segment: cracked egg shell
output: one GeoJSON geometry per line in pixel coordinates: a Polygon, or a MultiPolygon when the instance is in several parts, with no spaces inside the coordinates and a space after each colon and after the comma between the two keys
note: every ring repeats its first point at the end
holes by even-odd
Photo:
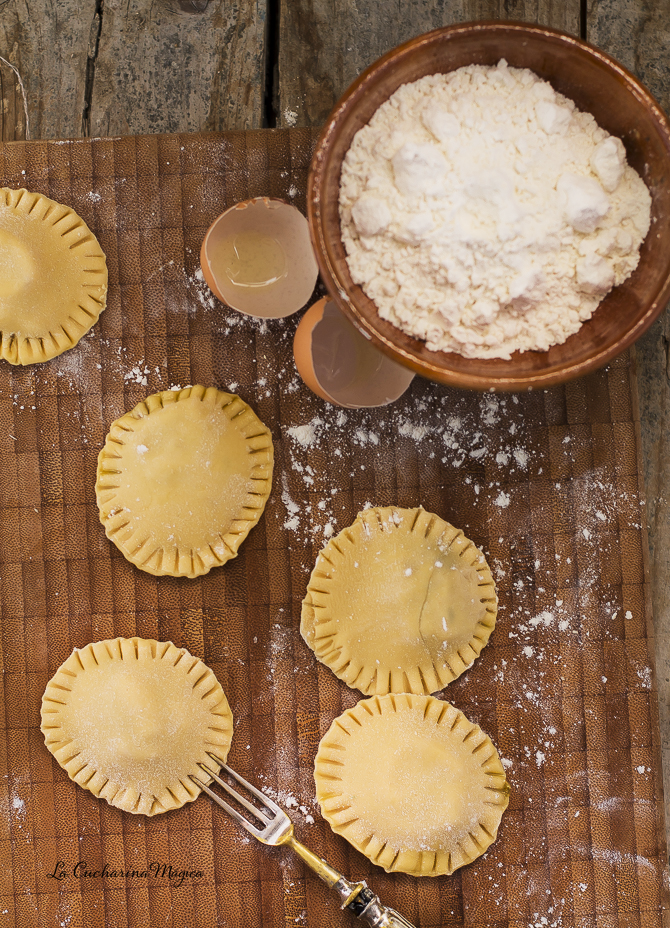
{"type": "Polygon", "coordinates": [[[297,208],[277,198],[259,197],[238,203],[219,216],[209,228],[201,246],[201,268],[207,284],[220,300],[243,314],[259,318],[279,318],[289,316],[302,308],[311,296],[317,280],[318,270],[309,234],[307,220],[297,208]]]}
{"type": "Polygon", "coordinates": [[[331,404],[347,408],[360,408],[381,406],[394,402],[405,392],[414,377],[414,373],[379,351],[353,326],[333,302],[324,297],[312,305],[303,316],[295,333],[293,349],[296,366],[303,381],[314,393],[331,404]]]}

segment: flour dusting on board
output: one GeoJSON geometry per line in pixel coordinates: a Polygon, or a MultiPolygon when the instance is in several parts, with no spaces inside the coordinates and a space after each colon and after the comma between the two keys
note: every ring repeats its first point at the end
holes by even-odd
{"type": "MultiPolygon", "coordinates": [[[[291,527],[304,541],[331,520],[332,499],[328,468],[348,468],[349,479],[355,483],[358,471],[374,470],[389,464],[389,444],[399,449],[401,457],[410,456],[414,468],[419,454],[429,472],[433,461],[436,473],[441,465],[456,472],[460,493],[466,491],[475,506],[486,506],[492,514],[513,508],[516,500],[525,505],[529,478],[551,487],[557,495],[570,490],[581,532],[586,531],[593,541],[624,501],[636,502],[634,494],[618,488],[606,474],[593,468],[563,484],[559,481],[550,484],[551,464],[538,454],[530,423],[521,420],[515,407],[519,402],[516,396],[483,395],[478,401],[478,407],[449,408],[446,397],[426,392],[422,397],[378,410],[341,410],[326,404],[319,413],[284,429],[292,482],[296,479],[312,492],[319,489],[322,495],[316,506],[300,513],[300,504],[291,497],[288,484],[283,488],[284,498],[291,501],[285,512],[291,527]],[[481,477],[476,476],[477,464],[482,468],[481,477]],[[486,479],[485,475],[495,473],[496,479],[486,479]]],[[[632,527],[640,526],[638,511],[632,527]]],[[[575,456],[566,448],[566,460],[575,456]]],[[[379,503],[371,498],[372,506],[379,503]]]]}
{"type": "MultiPolygon", "coordinates": [[[[45,365],[10,372],[11,386],[0,401],[8,423],[0,439],[10,463],[4,492],[12,507],[21,506],[21,540],[37,558],[63,498],[66,542],[76,558],[84,535],[106,544],[101,527],[81,519],[86,474],[93,475],[106,424],[154,392],[206,381],[243,397],[272,428],[275,447],[273,494],[251,545],[217,577],[248,611],[236,634],[227,635],[228,610],[217,627],[185,629],[211,651],[237,703],[231,763],[285,808],[308,845],[324,834],[314,793],[310,752],[314,737],[325,733],[331,716],[357,702],[359,695],[316,672],[299,633],[300,607],[309,570],[322,546],[369,506],[423,506],[456,524],[484,550],[496,580],[501,605],[491,643],[463,675],[440,694],[477,720],[495,741],[522,817],[528,860],[509,857],[509,823],[475,874],[493,921],[531,928],[571,928],[594,908],[593,868],[613,881],[622,872],[654,881],[658,859],[608,844],[607,823],[631,823],[651,811],[658,793],[658,773],[649,747],[633,745],[625,765],[632,796],[609,795],[588,751],[572,751],[605,731],[603,706],[625,706],[628,698],[647,705],[653,681],[646,653],[643,598],[621,551],[636,552],[641,528],[639,489],[631,445],[628,419],[612,422],[622,407],[594,415],[589,404],[621,398],[625,362],[615,362],[597,383],[601,398],[584,397],[579,385],[526,395],[467,394],[418,379],[400,402],[374,410],[337,409],[313,397],[298,379],[290,349],[297,319],[268,323],[239,316],[211,296],[188,246],[182,257],[164,243],[164,255],[141,255],[142,274],[77,347],[45,365]],[[9,460],[13,454],[20,467],[49,464],[32,506],[18,503],[21,472],[9,460]],[[550,877],[562,867],[568,852],[589,866],[566,874],[566,891],[556,891],[550,877]],[[268,581],[270,600],[255,595],[268,581]]],[[[13,841],[25,839],[35,814],[33,794],[11,773],[0,812],[13,841]]],[[[305,888],[287,851],[271,851],[291,924],[306,925],[305,888]]],[[[67,928],[82,918],[76,893],[60,895],[53,922],[67,928]]],[[[78,585],[49,590],[48,609],[70,616],[78,585]]],[[[231,826],[231,855],[258,856],[252,838],[231,826]]],[[[303,180],[281,173],[288,199],[304,197],[303,180]]],[[[441,905],[442,918],[463,920],[460,899],[455,895],[441,905]]],[[[153,622],[151,609],[138,599],[133,608],[138,629],[153,622]]],[[[17,888],[28,898],[34,889],[27,877],[17,888]]],[[[180,627],[161,614],[161,629],[180,627]]]]}
{"type": "MultiPolygon", "coordinates": [[[[377,410],[340,410],[326,404],[313,405],[283,433],[284,468],[278,516],[292,546],[310,546],[316,554],[329,538],[353,522],[357,511],[371,505],[402,505],[402,474],[410,474],[410,486],[425,488],[422,505],[431,510],[431,487],[440,480],[445,489],[439,515],[458,525],[470,538],[468,520],[478,515],[477,525],[488,525],[488,538],[477,537],[495,576],[500,602],[497,626],[492,636],[496,654],[488,657],[486,672],[511,714],[513,729],[499,745],[511,783],[541,777],[547,804],[581,815],[556,765],[566,749],[561,703],[564,691],[572,686],[569,666],[593,640],[621,640],[624,623],[640,622],[640,614],[621,603],[621,587],[603,577],[603,564],[617,563],[620,533],[640,531],[641,513],[637,485],[618,478],[612,461],[594,463],[584,452],[577,425],[541,425],[527,396],[487,395],[465,399],[432,385],[417,385],[397,404],[377,410]],[[377,492],[375,475],[391,471],[398,474],[398,491],[382,500],[377,492]],[[537,428],[549,428],[551,453],[537,428]],[[333,489],[332,470],[338,470],[337,490],[333,489]]],[[[536,906],[530,925],[561,928],[572,915],[571,903],[555,899],[549,908],[536,906]]],[[[457,704],[465,698],[475,713],[480,706],[467,677],[483,672],[476,661],[470,670],[448,687],[443,696],[457,704]]],[[[618,685],[601,658],[593,660],[593,675],[585,685],[588,694],[601,697],[618,685]]],[[[651,686],[651,672],[645,660],[632,668],[641,692],[651,686]]],[[[490,886],[494,898],[503,904],[504,884],[490,886]]],[[[623,800],[613,797],[612,809],[619,809],[623,800]]]]}

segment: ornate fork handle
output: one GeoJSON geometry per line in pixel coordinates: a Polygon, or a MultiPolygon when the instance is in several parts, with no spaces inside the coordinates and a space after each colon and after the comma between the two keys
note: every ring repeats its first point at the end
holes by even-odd
{"type": "Polygon", "coordinates": [[[334,887],[343,899],[345,893],[349,891],[353,897],[349,903],[343,903],[343,908],[347,909],[374,928],[415,928],[412,924],[393,908],[383,905],[378,898],[367,886],[365,881],[354,885],[342,877],[334,887]]]}
{"type": "Polygon", "coordinates": [[[296,839],[291,831],[290,835],[283,843],[291,847],[303,860],[328,886],[336,891],[342,901],[342,908],[351,912],[373,928],[415,928],[412,924],[395,910],[382,904],[378,897],[368,887],[365,882],[352,883],[296,839]]]}

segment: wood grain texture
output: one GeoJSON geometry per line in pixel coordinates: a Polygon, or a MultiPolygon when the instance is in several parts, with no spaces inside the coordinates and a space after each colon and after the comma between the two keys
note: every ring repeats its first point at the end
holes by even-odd
{"type": "Polygon", "coordinates": [[[609,0],[602,2],[590,0],[587,15],[587,39],[612,55],[638,77],[654,95],[667,112],[670,105],[670,72],[668,65],[670,42],[670,0],[653,0],[647,3],[636,0],[609,0]]]}
{"type": "MultiPolygon", "coordinates": [[[[150,132],[195,131],[256,128],[262,125],[265,72],[266,0],[236,5],[217,0],[206,5],[194,0],[196,6],[206,6],[202,12],[184,12],[189,2],[144,0],[106,0],[104,4],[89,0],[53,4],[43,0],[29,6],[24,0],[11,0],[0,7],[0,53],[21,73],[27,90],[32,138],[58,138],[150,132]]],[[[4,65],[0,71],[0,108],[3,114],[2,140],[25,138],[24,118],[17,118],[17,81],[10,69],[4,65]]]]}
{"type": "Polygon", "coordinates": [[[347,0],[297,0],[281,6],[277,109],[279,126],[318,126],[324,122],[336,101],[359,73],[388,50],[424,32],[459,22],[487,19],[510,19],[546,24],[578,35],[580,26],[580,5],[578,0],[565,2],[525,2],[518,0],[418,0],[408,3],[400,1],[381,4],[373,0],[362,0],[354,4],[347,0]]]}
{"type": "Polygon", "coordinates": [[[670,476],[668,472],[670,457],[670,386],[668,366],[668,347],[670,343],[670,316],[667,310],[636,346],[643,472],[646,494],[646,506],[650,560],[652,608],[654,616],[655,638],[655,656],[659,697],[659,718],[663,764],[666,829],[670,835],[670,476]]]}
{"type": "MultiPolygon", "coordinates": [[[[22,77],[27,93],[32,137],[72,137],[80,134],[84,102],[89,38],[95,14],[95,0],[64,0],[55,4],[45,0],[28,3],[23,0],[10,0],[0,7],[0,54],[17,68],[22,77]]],[[[0,89],[3,114],[16,113],[17,101],[16,78],[5,66],[2,71],[3,82],[0,89]]],[[[13,120],[12,136],[5,136],[10,127],[3,127],[3,138],[24,138],[23,120],[13,120]]]]}
{"type": "Polygon", "coordinates": [[[261,126],[264,88],[265,1],[231,4],[223,0],[214,0],[200,15],[187,15],[177,5],[160,4],[149,0],[105,0],[93,82],[90,112],[91,135],[110,135],[142,133],[256,128],[261,126]]]}
{"type": "MultiPolygon", "coordinates": [[[[670,825],[670,466],[670,373],[668,351],[670,344],[670,316],[667,311],[636,345],[643,467],[645,481],[650,558],[652,601],[655,629],[656,665],[658,677],[659,707],[666,810],[666,827],[670,825]]],[[[666,0],[644,4],[630,0],[589,3],[587,17],[587,39],[612,55],[639,77],[667,112],[670,107],[670,70],[668,66],[668,50],[670,46],[670,2],[666,0]]]]}
{"type": "Polygon", "coordinates": [[[654,692],[648,657],[635,417],[627,353],[589,377],[549,390],[497,396],[454,390],[417,377],[397,404],[377,409],[338,410],[309,393],[294,369],[292,343],[299,316],[265,322],[236,315],[214,300],[198,274],[200,243],[212,220],[232,203],[261,192],[293,200],[304,211],[307,170],[318,130],[298,130],[1,144],[0,185],[23,184],[70,203],[94,231],[109,258],[109,302],[96,327],[73,349],[40,366],[0,366],[0,920],[1,928],[343,928],[354,923],[296,856],[256,844],[205,798],[153,819],[124,813],[77,786],[47,752],[39,729],[41,697],[48,680],[74,648],[118,635],[170,640],[207,662],[225,690],[236,722],[229,764],[290,808],[300,839],[347,876],[364,880],[419,928],[662,928],[667,902],[663,884],[667,854],[656,816],[661,802],[654,692]],[[367,503],[427,508],[460,528],[485,551],[495,573],[500,606],[495,631],[478,661],[442,694],[490,736],[505,759],[512,791],[497,840],[486,854],[452,876],[420,880],[386,874],[333,833],[317,811],[313,770],[317,741],[358,696],[317,660],[300,635],[301,601],[323,541],[348,526],[367,503]],[[135,568],[105,536],[94,497],[97,456],[112,422],[151,393],[190,382],[238,391],[272,432],[275,445],[274,489],[263,515],[233,560],[198,579],[156,577],[135,568]],[[153,861],[195,874],[178,881],[144,871],[153,861]],[[131,870],[129,877],[74,876],[77,859],[94,870],[131,870]],[[50,877],[59,859],[67,872],[62,882],[50,877]]]}
{"type": "MultiPolygon", "coordinates": [[[[200,0],[173,0],[171,9],[155,0],[106,0],[100,21],[95,0],[32,0],[8,0],[0,5],[0,53],[21,71],[27,91],[32,139],[81,136],[87,95],[87,71],[92,78],[88,127],[96,134],[256,127],[262,124],[266,39],[266,8],[264,2],[227,5],[220,0],[210,2],[201,16],[184,14],[183,6],[206,5],[200,0]]],[[[282,5],[276,105],[279,125],[320,125],[340,94],[361,70],[391,47],[422,32],[453,22],[487,18],[513,19],[544,23],[577,34],[580,29],[580,3],[543,0],[394,0],[386,5],[367,0],[293,0],[282,5]]],[[[670,461],[670,383],[668,377],[670,322],[666,314],[637,345],[642,444],[647,495],[662,732],[667,797],[670,793],[670,650],[664,643],[670,641],[670,480],[665,462],[670,461]]],[[[670,105],[670,70],[668,66],[670,0],[590,0],[587,11],[587,37],[634,71],[667,109],[670,105]]],[[[0,66],[1,133],[3,141],[26,137],[15,75],[5,66],[0,66]]]]}
{"type": "Polygon", "coordinates": [[[27,101],[24,97],[25,87],[18,71],[5,59],[0,59],[0,140],[5,141],[23,140],[29,136],[27,122],[29,122],[27,115],[27,101]]]}

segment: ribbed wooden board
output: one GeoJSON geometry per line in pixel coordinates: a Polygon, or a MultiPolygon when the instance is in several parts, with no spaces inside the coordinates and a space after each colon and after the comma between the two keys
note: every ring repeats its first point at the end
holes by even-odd
{"type": "Polygon", "coordinates": [[[119,812],[72,783],[43,747],[38,710],[46,682],[75,646],[118,635],[169,639],[207,661],[228,694],[236,725],[229,762],[291,808],[299,837],[348,876],[364,879],[420,928],[462,925],[479,928],[656,928],[668,922],[656,694],[650,663],[653,641],[646,584],[633,361],[627,355],[585,380],[545,392],[500,397],[459,392],[416,379],[406,396],[389,408],[345,413],[323,404],[299,382],[290,352],[296,318],[264,324],[243,318],[213,300],[198,274],[199,248],[207,226],[226,206],[251,195],[280,195],[304,209],[307,170],[315,132],[297,130],[5,144],[0,150],[0,184],[38,190],[77,209],[99,238],[110,263],[109,303],[99,322],[78,347],[43,366],[0,369],[0,592],[4,713],[0,717],[0,926],[53,928],[231,926],[334,928],[351,922],[328,891],[287,852],[256,845],[204,797],[176,812],[149,819],[119,812]],[[500,749],[514,791],[497,841],[483,858],[449,878],[425,879],[386,875],[330,832],[315,806],[312,772],[317,743],[335,716],[360,698],[317,662],[299,635],[300,608],[310,570],[329,532],[346,527],[364,505],[423,506],[459,526],[487,553],[497,581],[501,612],[491,642],[471,670],[441,694],[483,727],[500,749]],[[273,431],[276,455],[274,490],[264,515],[233,561],[198,580],[157,579],[132,567],[106,539],[94,501],[96,458],[111,422],[151,392],[195,382],[237,391],[273,431]],[[105,871],[148,871],[146,876],[94,876],[105,871]],[[85,862],[85,875],[73,876],[76,863],[85,862]]]}

